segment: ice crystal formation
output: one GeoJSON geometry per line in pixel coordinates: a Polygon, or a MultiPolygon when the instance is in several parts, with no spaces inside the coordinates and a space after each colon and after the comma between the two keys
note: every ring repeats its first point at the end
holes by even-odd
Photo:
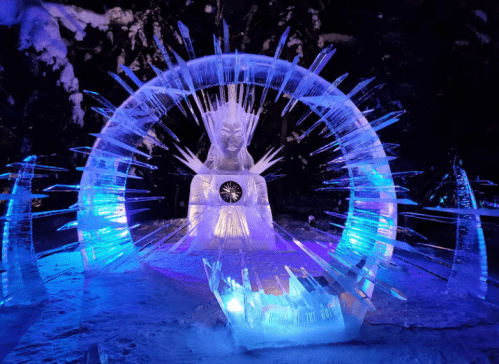
{"type": "MultiPolygon", "coordinates": [[[[376,88],[366,91],[372,79],[364,80],[344,94],[339,88],[346,74],[329,83],[318,75],[336,51],[331,45],[323,49],[309,68],[298,66],[299,55],[291,62],[279,59],[289,33],[289,27],[281,37],[273,57],[229,51],[229,26],[224,22],[223,44],[214,36],[214,55],[196,58],[188,28],[179,21],[180,32],[190,60],[186,61],[174,52],[175,65],[163,44],[155,39],[168,68],[165,72],[154,65],[155,78],[143,83],[127,66],[120,66],[136,87],[131,87],[117,74],[109,73],[131,96],[117,108],[96,92],[85,91],[103,105],[92,109],[109,119],[91,147],[72,148],[74,152],[89,155],[79,185],[55,185],[46,191],[78,191],[78,201],[67,211],[77,211],[77,219],[64,225],[61,229],[77,228],[79,245],[85,271],[118,273],[136,270],[160,260],[167,266],[175,260],[196,262],[207,278],[209,286],[225,315],[238,343],[250,349],[266,347],[337,342],[352,339],[357,335],[367,311],[376,309],[371,300],[375,286],[401,300],[407,299],[401,292],[376,278],[378,269],[397,266],[392,257],[394,247],[413,252],[414,248],[397,238],[397,231],[411,231],[397,226],[397,204],[416,204],[396,194],[403,189],[395,184],[386,150],[394,146],[381,144],[377,131],[396,122],[404,110],[392,112],[369,122],[355,104],[368,98],[376,88]],[[317,148],[311,156],[335,150],[343,154],[323,164],[327,170],[345,170],[343,177],[325,180],[321,191],[349,191],[347,213],[325,211],[343,231],[338,241],[331,241],[329,233],[313,227],[324,239],[311,241],[299,239],[273,220],[267,193],[267,181],[260,175],[286,156],[282,150],[269,150],[256,164],[248,150],[257,128],[266,128],[259,120],[267,97],[273,93],[276,101],[285,94],[289,99],[281,114],[291,113],[299,102],[309,109],[296,123],[310,126],[297,140],[319,134],[317,148]],[[137,156],[148,159],[152,156],[138,148],[142,140],[168,152],[169,148],[149,131],[155,126],[161,126],[177,145],[179,155],[173,155],[196,173],[191,184],[188,215],[185,223],[168,233],[166,224],[134,241],[130,232],[139,225],[130,225],[129,216],[147,210],[129,208],[136,202],[159,200],[163,196],[143,196],[150,191],[127,188],[127,180],[138,177],[130,173],[131,167],[157,170],[156,166],[137,160],[137,156]],[[208,133],[211,145],[207,158],[203,163],[191,150],[181,146],[181,140],[160,119],[173,108],[177,108],[208,133]]],[[[473,235],[473,248],[480,258],[469,259],[477,279],[483,282],[487,273],[483,238],[475,201],[464,170],[456,170],[460,211],[467,210],[459,219],[455,266],[449,281],[449,290],[456,291],[460,281],[468,279],[468,266],[461,257],[473,235]]],[[[10,244],[11,231],[8,224],[4,236],[3,283],[4,301],[15,294],[10,287],[24,280],[13,278],[18,273],[8,263],[19,259],[29,265],[26,269],[36,273],[29,230],[10,244]],[[13,253],[13,247],[22,245],[23,253],[13,253]]],[[[33,166],[24,161],[17,184],[20,199],[12,199],[6,218],[20,227],[32,218],[28,208],[29,186],[24,186],[33,175],[33,166]]],[[[398,172],[398,176],[409,176],[415,172],[398,172]]],[[[480,282],[478,295],[486,293],[480,282]]],[[[476,291],[476,282],[465,290],[476,291]]]]}
{"type": "Polygon", "coordinates": [[[0,306],[9,306],[30,305],[39,303],[45,299],[45,292],[44,283],[39,273],[37,259],[33,245],[32,218],[37,217],[49,216],[54,213],[59,213],[63,211],[36,213],[32,213],[31,209],[32,199],[49,197],[45,194],[33,194],[31,190],[32,179],[47,176],[43,174],[36,174],[35,170],[50,172],[66,171],[66,169],[36,164],[37,156],[29,156],[22,162],[10,164],[6,167],[17,168],[17,172],[1,174],[0,179],[11,179],[15,181],[11,194],[0,194],[0,200],[8,200],[7,214],[0,219],[4,221],[2,249],[2,259],[0,268],[1,278],[0,306]]]}
{"type": "MultiPolygon", "coordinates": [[[[366,311],[375,309],[370,299],[375,284],[399,298],[406,299],[400,292],[375,278],[379,264],[390,266],[393,246],[407,247],[405,243],[396,240],[397,203],[412,203],[397,197],[387,157],[375,131],[396,122],[403,111],[390,113],[369,123],[352,101],[373,79],[363,81],[346,94],[337,89],[345,75],[330,83],[317,76],[336,51],[330,46],[323,49],[308,70],[298,65],[298,56],[291,62],[279,59],[289,31],[283,34],[273,57],[229,52],[228,27],[224,22],[224,53],[218,39],[214,37],[215,55],[196,59],[187,27],[179,22],[180,31],[190,59],[187,63],[175,52],[175,66],[164,46],[157,41],[168,67],[166,72],[152,66],[158,77],[142,83],[127,66],[122,69],[139,89],[134,90],[115,74],[111,74],[131,95],[118,109],[96,93],[90,92],[104,107],[94,109],[110,119],[91,148],[78,148],[73,150],[89,154],[79,188],[77,224],[86,270],[106,270],[115,272],[138,269],[140,262],[168,241],[177,241],[169,250],[169,254],[209,248],[203,260],[210,286],[240,342],[249,348],[293,344],[343,341],[354,337],[359,329],[366,311]],[[299,101],[310,109],[297,123],[302,123],[313,112],[319,117],[299,139],[305,138],[320,126],[326,137],[336,137],[312,153],[317,154],[332,148],[340,148],[344,158],[329,163],[344,163],[348,174],[344,179],[325,181],[326,189],[349,188],[350,203],[342,236],[337,246],[312,242],[300,241],[273,222],[266,198],[266,184],[260,174],[272,164],[276,154],[268,154],[255,164],[245,149],[252,137],[269,90],[277,91],[276,100],[284,94],[291,96],[282,114],[291,111],[299,101]],[[130,165],[153,169],[157,168],[132,159],[135,154],[151,157],[137,148],[143,138],[166,150],[165,144],[147,134],[152,125],[159,124],[179,143],[177,136],[158,119],[176,106],[185,114],[189,113],[199,125],[204,125],[212,143],[208,159],[203,163],[189,151],[180,150],[185,164],[197,173],[192,183],[188,220],[186,224],[167,236],[161,233],[163,227],[136,242],[132,241],[125,211],[125,203],[156,197],[126,197],[126,179],[132,177],[128,172],[130,165]],[[258,268],[259,253],[268,248],[287,253],[278,274],[258,268]],[[227,181],[243,190],[241,200],[232,204],[219,195],[220,188],[227,181]],[[178,233],[183,229],[187,232],[181,237],[178,233]],[[215,103],[210,99],[215,91],[215,103]]],[[[269,252],[264,258],[276,257],[269,252]]]]}

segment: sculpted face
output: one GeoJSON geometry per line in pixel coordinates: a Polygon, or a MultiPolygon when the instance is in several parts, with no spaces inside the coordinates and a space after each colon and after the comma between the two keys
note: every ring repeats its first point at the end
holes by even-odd
{"type": "Polygon", "coordinates": [[[236,122],[232,123],[226,120],[222,125],[218,137],[218,144],[223,154],[229,157],[236,157],[240,151],[243,146],[244,142],[244,133],[243,126],[240,122],[236,122]]]}

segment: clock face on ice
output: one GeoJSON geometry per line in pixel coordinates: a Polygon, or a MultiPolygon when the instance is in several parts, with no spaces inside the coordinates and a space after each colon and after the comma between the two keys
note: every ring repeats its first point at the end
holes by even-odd
{"type": "Polygon", "coordinates": [[[230,203],[234,203],[238,202],[241,198],[243,193],[242,188],[239,184],[233,181],[227,181],[222,184],[219,191],[221,197],[225,202],[230,203]]]}

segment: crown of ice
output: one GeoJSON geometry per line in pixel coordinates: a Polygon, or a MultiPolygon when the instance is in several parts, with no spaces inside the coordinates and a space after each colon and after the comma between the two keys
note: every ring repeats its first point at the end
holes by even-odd
{"type": "Polygon", "coordinates": [[[245,142],[245,146],[249,145],[251,141],[259,119],[260,111],[257,112],[251,111],[252,105],[243,106],[242,102],[244,91],[244,86],[240,84],[239,95],[239,100],[237,100],[237,85],[228,85],[228,99],[226,102],[222,92],[222,101],[217,96],[213,103],[208,102],[210,110],[206,112],[202,112],[202,118],[210,140],[212,144],[216,145],[218,141],[216,137],[220,131],[221,127],[224,122],[237,123],[241,123],[244,131],[245,142]]]}

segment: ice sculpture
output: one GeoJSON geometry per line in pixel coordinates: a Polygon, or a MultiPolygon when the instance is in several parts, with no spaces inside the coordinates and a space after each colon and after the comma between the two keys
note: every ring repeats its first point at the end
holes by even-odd
{"type": "Polygon", "coordinates": [[[456,245],[454,253],[454,260],[448,283],[448,293],[453,295],[462,296],[472,294],[483,299],[487,297],[487,281],[488,277],[487,254],[485,242],[480,215],[499,216],[499,211],[487,209],[479,209],[467,175],[463,168],[456,164],[453,167],[453,175],[455,179],[456,193],[455,192],[456,207],[446,207],[426,208],[427,210],[454,213],[458,216],[454,219],[456,226],[456,245]]]}
{"type": "MultiPolygon", "coordinates": [[[[452,266],[446,264],[451,270],[448,280],[448,288],[447,293],[454,296],[465,297],[470,294],[483,299],[487,299],[488,288],[487,284],[489,280],[488,273],[486,244],[483,232],[483,226],[495,229],[497,228],[494,224],[482,223],[480,216],[499,216],[499,211],[495,209],[478,208],[474,192],[466,173],[461,166],[453,164],[453,173],[447,173],[435,190],[439,190],[445,183],[451,183],[454,189],[450,194],[443,191],[444,195],[433,194],[429,200],[433,200],[438,197],[440,201],[438,207],[424,207],[429,211],[455,214],[456,217],[443,216],[419,213],[402,213],[406,216],[438,222],[456,224],[456,245],[454,251],[454,258],[452,266]]],[[[485,183],[489,185],[496,185],[488,181],[482,181],[478,180],[473,182],[485,183]]],[[[441,247],[433,245],[420,244],[431,248],[440,249],[441,247]]]]}
{"type": "Polygon", "coordinates": [[[33,213],[31,211],[31,200],[35,198],[44,198],[49,196],[42,194],[32,194],[31,189],[32,179],[46,176],[42,174],[35,174],[35,169],[45,171],[66,171],[66,169],[48,166],[36,165],[37,156],[28,156],[23,162],[11,164],[7,167],[17,167],[19,172],[0,174],[0,179],[16,179],[11,194],[0,194],[0,199],[9,201],[6,215],[0,220],[4,220],[2,249],[1,284],[0,306],[5,305],[29,305],[39,303],[45,299],[45,289],[43,281],[38,271],[37,258],[35,254],[33,245],[32,226],[33,213]]]}
{"type": "MultiPolygon", "coordinates": [[[[192,237],[191,250],[201,249],[206,256],[203,261],[210,287],[227,317],[239,342],[249,348],[272,346],[343,341],[355,337],[367,311],[375,308],[370,300],[375,285],[401,299],[406,298],[395,289],[376,279],[378,266],[390,267],[393,246],[411,250],[406,243],[396,240],[397,224],[397,204],[415,204],[407,199],[398,199],[395,193],[401,189],[394,185],[389,163],[394,157],[388,157],[375,132],[397,121],[403,111],[391,112],[369,123],[353,102],[368,98],[372,91],[359,94],[373,79],[364,80],[346,94],[337,89],[345,75],[330,83],[318,75],[335,52],[331,45],[322,50],[308,70],[298,65],[298,56],[291,62],[279,59],[289,32],[288,28],[280,39],[274,57],[249,54],[229,53],[228,26],[224,21],[224,54],[218,39],[214,37],[215,55],[196,59],[187,26],[179,22],[180,33],[191,61],[187,62],[174,52],[177,64],[173,64],[165,47],[156,39],[169,70],[164,71],[152,66],[158,76],[144,84],[128,67],[122,66],[125,73],[139,89],[134,90],[115,73],[111,76],[131,94],[118,109],[97,93],[87,92],[104,106],[95,110],[109,119],[92,148],[84,149],[90,155],[83,173],[78,202],[78,232],[84,247],[85,266],[88,271],[103,269],[118,272],[131,262],[130,270],[136,268],[141,259],[183,229],[188,229],[186,237],[192,237]],[[314,113],[319,118],[299,139],[305,138],[322,125],[324,138],[336,137],[311,154],[316,155],[330,149],[339,150],[344,155],[327,163],[328,169],[340,164],[348,174],[339,179],[326,181],[323,190],[350,190],[348,214],[327,213],[344,220],[342,237],[337,247],[299,241],[274,223],[275,243],[288,247],[292,243],[293,255],[315,267],[314,274],[299,260],[281,267],[285,275],[274,276],[268,271],[250,275],[250,263],[273,255],[272,218],[267,200],[265,183],[259,175],[276,155],[268,154],[255,166],[245,147],[251,138],[269,90],[277,91],[276,101],[283,93],[291,97],[282,114],[290,112],[299,101],[309,108],[298,124],[314,113]],[[172,131],[159,121],[175,105],[186,115],[188,111],[199,126],[200,117],[210,137],[212,148],[205,163],[179,148],[187,165],[197,173],[192,183],[188,222],[167,236],[163,236],[163,226],[135,243],[131,241],[124,203],[133,201],[125,196],[126,178],[136,177],[128,174],[129,164],[152,169],[156,167],[132,159],[135,154],[150,157],[137,148],[143,139],[166,150],[166,146],[147,132],[156,124],[164,128],[176,142],[180,142],[172,131]],[[240,259],[240,268],[235,271],[222,264],[227,256],[231,262],[240,259]],[[255,87],[261,87],[260,105],[254,113],[255,87]],[[212,104],[207,96],[217,86],[219,102],[212,104]],[[250,224],[257,220],[265,232],[258,235],[250,224]]],[[[181,238],[169,251],[174,250],[188,238],[181,238]]]]}
{"type": "Polygon", "coordinates": [[[191,226],[189,234],[190,250],[218,249],[223,239],[224,249],[238,249],[244,246],[247,249],[275,249],[275,242],[272,224],[272,215],[268,199],[266,181],[260,174],[280,159],[272,160],[274,154],[267,153],[256,165],[247,150],[258,121],[258,115],[246,111],[236,100],[236,85],[228,85],[228,101],[213,105],[216,110],[201,115],[212,144],[210,148],[207,160],[203,165],[192,152],[188,154],[181,151],[185,159],[177,158],[198,173],[191,183],[188,214],[188,221],[191,226]]]}
{"type": "MultiPolygon", "coordinates": [[[[488,274],[487,259],[487,255],[484,236],[479,215],[471,214],[467,214],[463,210],[463,213],[458,215],[456,237],[456,244],[454,256],[454,262],[448,284],[448,288],[450,293],[461,295],[474,294],[479,297],[485,298],[487,294],[487,278],[488,274]]],[[[468,209],[477,210],[477,203],[472,189],[465,171],[460,166],[454,165],[454,173],[456,178],[457,190],[457,203],[459,209],[468,209]]]]}

